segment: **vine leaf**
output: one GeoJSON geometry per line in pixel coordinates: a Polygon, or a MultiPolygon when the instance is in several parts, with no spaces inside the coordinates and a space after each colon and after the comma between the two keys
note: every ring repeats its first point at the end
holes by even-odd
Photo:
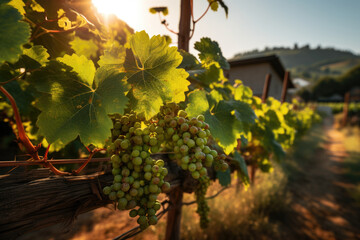
{"type": "Polygon", "coordinates": [[[48,60],[50,56],[48,53],[46,48],[40,45],[35,45],[28,49],[24,49],[23,51],[23,55],[25,55],[30,58],[36,61],[40,66],[44,66],[49,60],[48,60]]]}
{"type": "Polygon", "coordinates": [[[105,140],[109,135],[112,123],[107,114],[118,113],[123,113],[128,101],[125,95],[129,89],[124,80],[125,74],[113,69],[105,67],[99,68],[96,73],[92,83],[86,82],[80,79],[79,75],[72,71],[70,67],[62,63],[54,61],[50,61],[48,65],[40,70],[33,73],[30,79],[30,81],[42,95],[36,103],[36,107],[42,111],[37,122],[40,134],[44,135],[49,143],[57,142],[65,145],[79,136],[84,145],[88,145],[103,146],[105,140]]]}
{"type": "Polygon", "coordinates": [[[153,14],[160,13],[161,13],[165,16],[169,15],[168,14],[168,8],[166,7],[152,7],[154,8],[150,8],[149,11],[149,12],[153,14]]]}
{"type": "Polygon", "coordinates": [[[216,176],[219,181],[219,182],[222,186],[226,186],[230,185],[231,181],[231,174],[229,168],[224,172],[220,171],[218,171],[216,172],[216,176]]]}
{"type": "Polygon", "coordinates": [[[17,60],[19,56],[22,52],[21,46],[27,42],[30,35],[30,28],[28,24],[24,22],[20,22],[22,15],[18,11],[18,10],[11,6],[3,3],[1,3],[0,6],[0,65],[5,61],[13,62],[17,60]]]}
{"type": "Polygon", "coordinates": [[[104,55],[101,56],[99,61],[98,62],[99,66],[103,66],[108,65],[118,68],[121,68],[125,60],[126,51],[125,47],[116,42],[114,42],[114,44],[110,47],[109,47],[104,51],[104,55]]]}
{"type": "Polygon", "coordinates": [[[218,10],[219,5],[217,1],[212,0],[208,0],[209,5],[210,3],[211,10],[216,11],[218,10]]]}
{"type": "Polygon", "coordinates": [[[21,15],[25,15],[26,11],[25,13],[24,7],[26,6],[24,2],[21,0],[11,0],[8,4],[13,7],[17,9],[21,15]]]}
{"type": "Polygon", "coordinates": [[[83,55],[87,57],[88,59],[97,57],[97,52],[99,48],[97,44],[95,43],[93,39],[84,40],[77,36],[75,36],[73,40],[68,43],[70,44],[72,49],[74,50],[77,55],[83,55]]]}
{"type": "Polygon", "coordinates": [[[159,36],[154,36],[150,39],[146,31],[134,33],[129,42],[130,49],[127,50],[124,66],[128,82],[133,86],[129,95],[131,108],[138,112],[144,112],[147,119],[158,113],[163,102],[179,102],[185,100],[185,93],[188,89],[188,85],[190,84],[187,80],[188,74],[184,69],[178,68],[182,61],[182,57],[175,47],[169,47],[164,37],[159,36]]]}
{"type": "Polygon", "coordinates": [[[225,78],[223,74],[223,70],[220,68],[219,67],[217,63],[211,63],[213,64],[209,65],[207,69],[202,73],[201,73],[194,77],[203,84],[207,86],[208,86],[212,83],[215,83],[220,82],[223,80],[225,80],[225,78]]]}
{"type": "Polygon", "coordinates": [[[63,63],[69,66],[77,73],[84,83],[87,83],[90,87],[93,82],[96,70],[94,65],[92,61],[88,59],[84,56],[79,56],[75,54],[70,55],[72,56],[66,54],[61,58],[57,58],[58,61],[63,63]]]}
{"type": "Polygon", "coordinates": [[[186,111],[190,117],[195,117],[201,114],[205,116],[206,121],[210,126],[210,130],[213,137],[218,141],[219,145],[223,148],[225,153],[228,154],[232,152],[237,143],[236,139],[238,138],[241,132],[237,126],[237,121],[232,114],[233,108],[230,103],[229,105],[226,101],[222,100],[217,103],[210,105],[205,91],[196,90],[189,94],[188,99],[188,108],[187,106],[186,111]]]}
{"type": "Polygon", "coordinates": [[[248,186],[250,182],[246,163],[244,159],[239,153],[238,151],[235,151],[233,159],[237,166],[238,170],[238,176],[242,181],[245,186],[248,186]]]}
{"type": "Polygon", "coordinates": [[[222,69],[230,69],[230,66],[226,59],[222,54],[221,50],[217,42],[213,41],[209,38],[201,38],[200,42],[196,42],[195,45],[195,49],[199,51],[199,57],[201,61],[204,65],[209,65],[214,62],[218,62],[222,69]]]}
{"type": "Polygon", "coordinates": [[[280,161],[281,160],[285,157],[285,152],[282,147],[281,144],[276,141],[274,134],[271,130],[267,129],[266,128],[263,140],[263,143],[266,150],[273,153],[276,160],[280,161]]]}

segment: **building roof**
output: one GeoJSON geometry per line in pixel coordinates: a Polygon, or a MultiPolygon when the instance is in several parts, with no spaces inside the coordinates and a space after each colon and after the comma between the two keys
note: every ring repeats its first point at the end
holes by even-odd
{"type": "MultiPolygon", "coordinates": [[[[230,67],[234,67],[238,66],[249,65],[255,64],[268,63],[272,66],[275,71],[280,77],[283,82],[285,74],[285,69],[278,56],[276,55],[267,55],[269,56],[265,56],[250,58],[236,59],[232,59],[228,60],[230,67]]],[[[295,88],[290,76],[289,82],[288,84],[288,88],[295,88]]]]}

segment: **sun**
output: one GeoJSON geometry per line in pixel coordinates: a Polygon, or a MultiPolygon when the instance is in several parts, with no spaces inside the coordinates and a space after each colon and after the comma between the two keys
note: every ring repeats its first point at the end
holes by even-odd
{"type": "Polygon", "coordinates": [[[140,12],[142,7],[140,1],[138,0],[92,0],[93,4],[97,9],[99,13],[107,15],[113,14],[115,15],[120,19],[126,22],[129,26],[134,28],[134,27],[138,26],[141,22],[141,16],[140,12]]]}

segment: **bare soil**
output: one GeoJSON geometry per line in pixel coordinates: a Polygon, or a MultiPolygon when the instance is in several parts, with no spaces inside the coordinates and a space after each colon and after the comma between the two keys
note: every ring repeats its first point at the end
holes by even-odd
{"type": "Polygon", "coordinates": [[[323,147],[318,149],[313,159],[302,165],[298,178],[294,181],[289,181],[289,189],[293,196],[289,211],[283,219],[284,239],[301,239],[324,240],[343,240],[360,239],[360,209],[354,206],[348,192],[355,186],[344,178],[344,159],[348,156],[343,144],[344,140],[343,134],[335,128],[331,119],[325,119],[324,130],[326,136],[326,140],[323,147]]]}

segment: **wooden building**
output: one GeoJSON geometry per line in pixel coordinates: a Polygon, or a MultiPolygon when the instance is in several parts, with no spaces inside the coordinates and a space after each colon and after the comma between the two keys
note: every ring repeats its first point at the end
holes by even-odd
{"type": "MultiPolygon", "coordinates": [[[[263,91],[265,80],[267,74],[271,74],[271,81],[269,90],[268,95],[280,100],[281,98],[283,83],[285,76],[285,70],[279,58],[275,55],[259,57],[242,59],[232,59],[228,60],[231,69],[226,72],[226,75],[230,82],[234,82],[235,79],[241,80],[244,84],[252,89],[254,95],[261,97],[263,91]]],[[[294,91],[289,90],[295,87],[292,82],[290,77],[288,84],[288,88],[286,100],[289,101],[292,96],[291,96],[294,91]]]]}

